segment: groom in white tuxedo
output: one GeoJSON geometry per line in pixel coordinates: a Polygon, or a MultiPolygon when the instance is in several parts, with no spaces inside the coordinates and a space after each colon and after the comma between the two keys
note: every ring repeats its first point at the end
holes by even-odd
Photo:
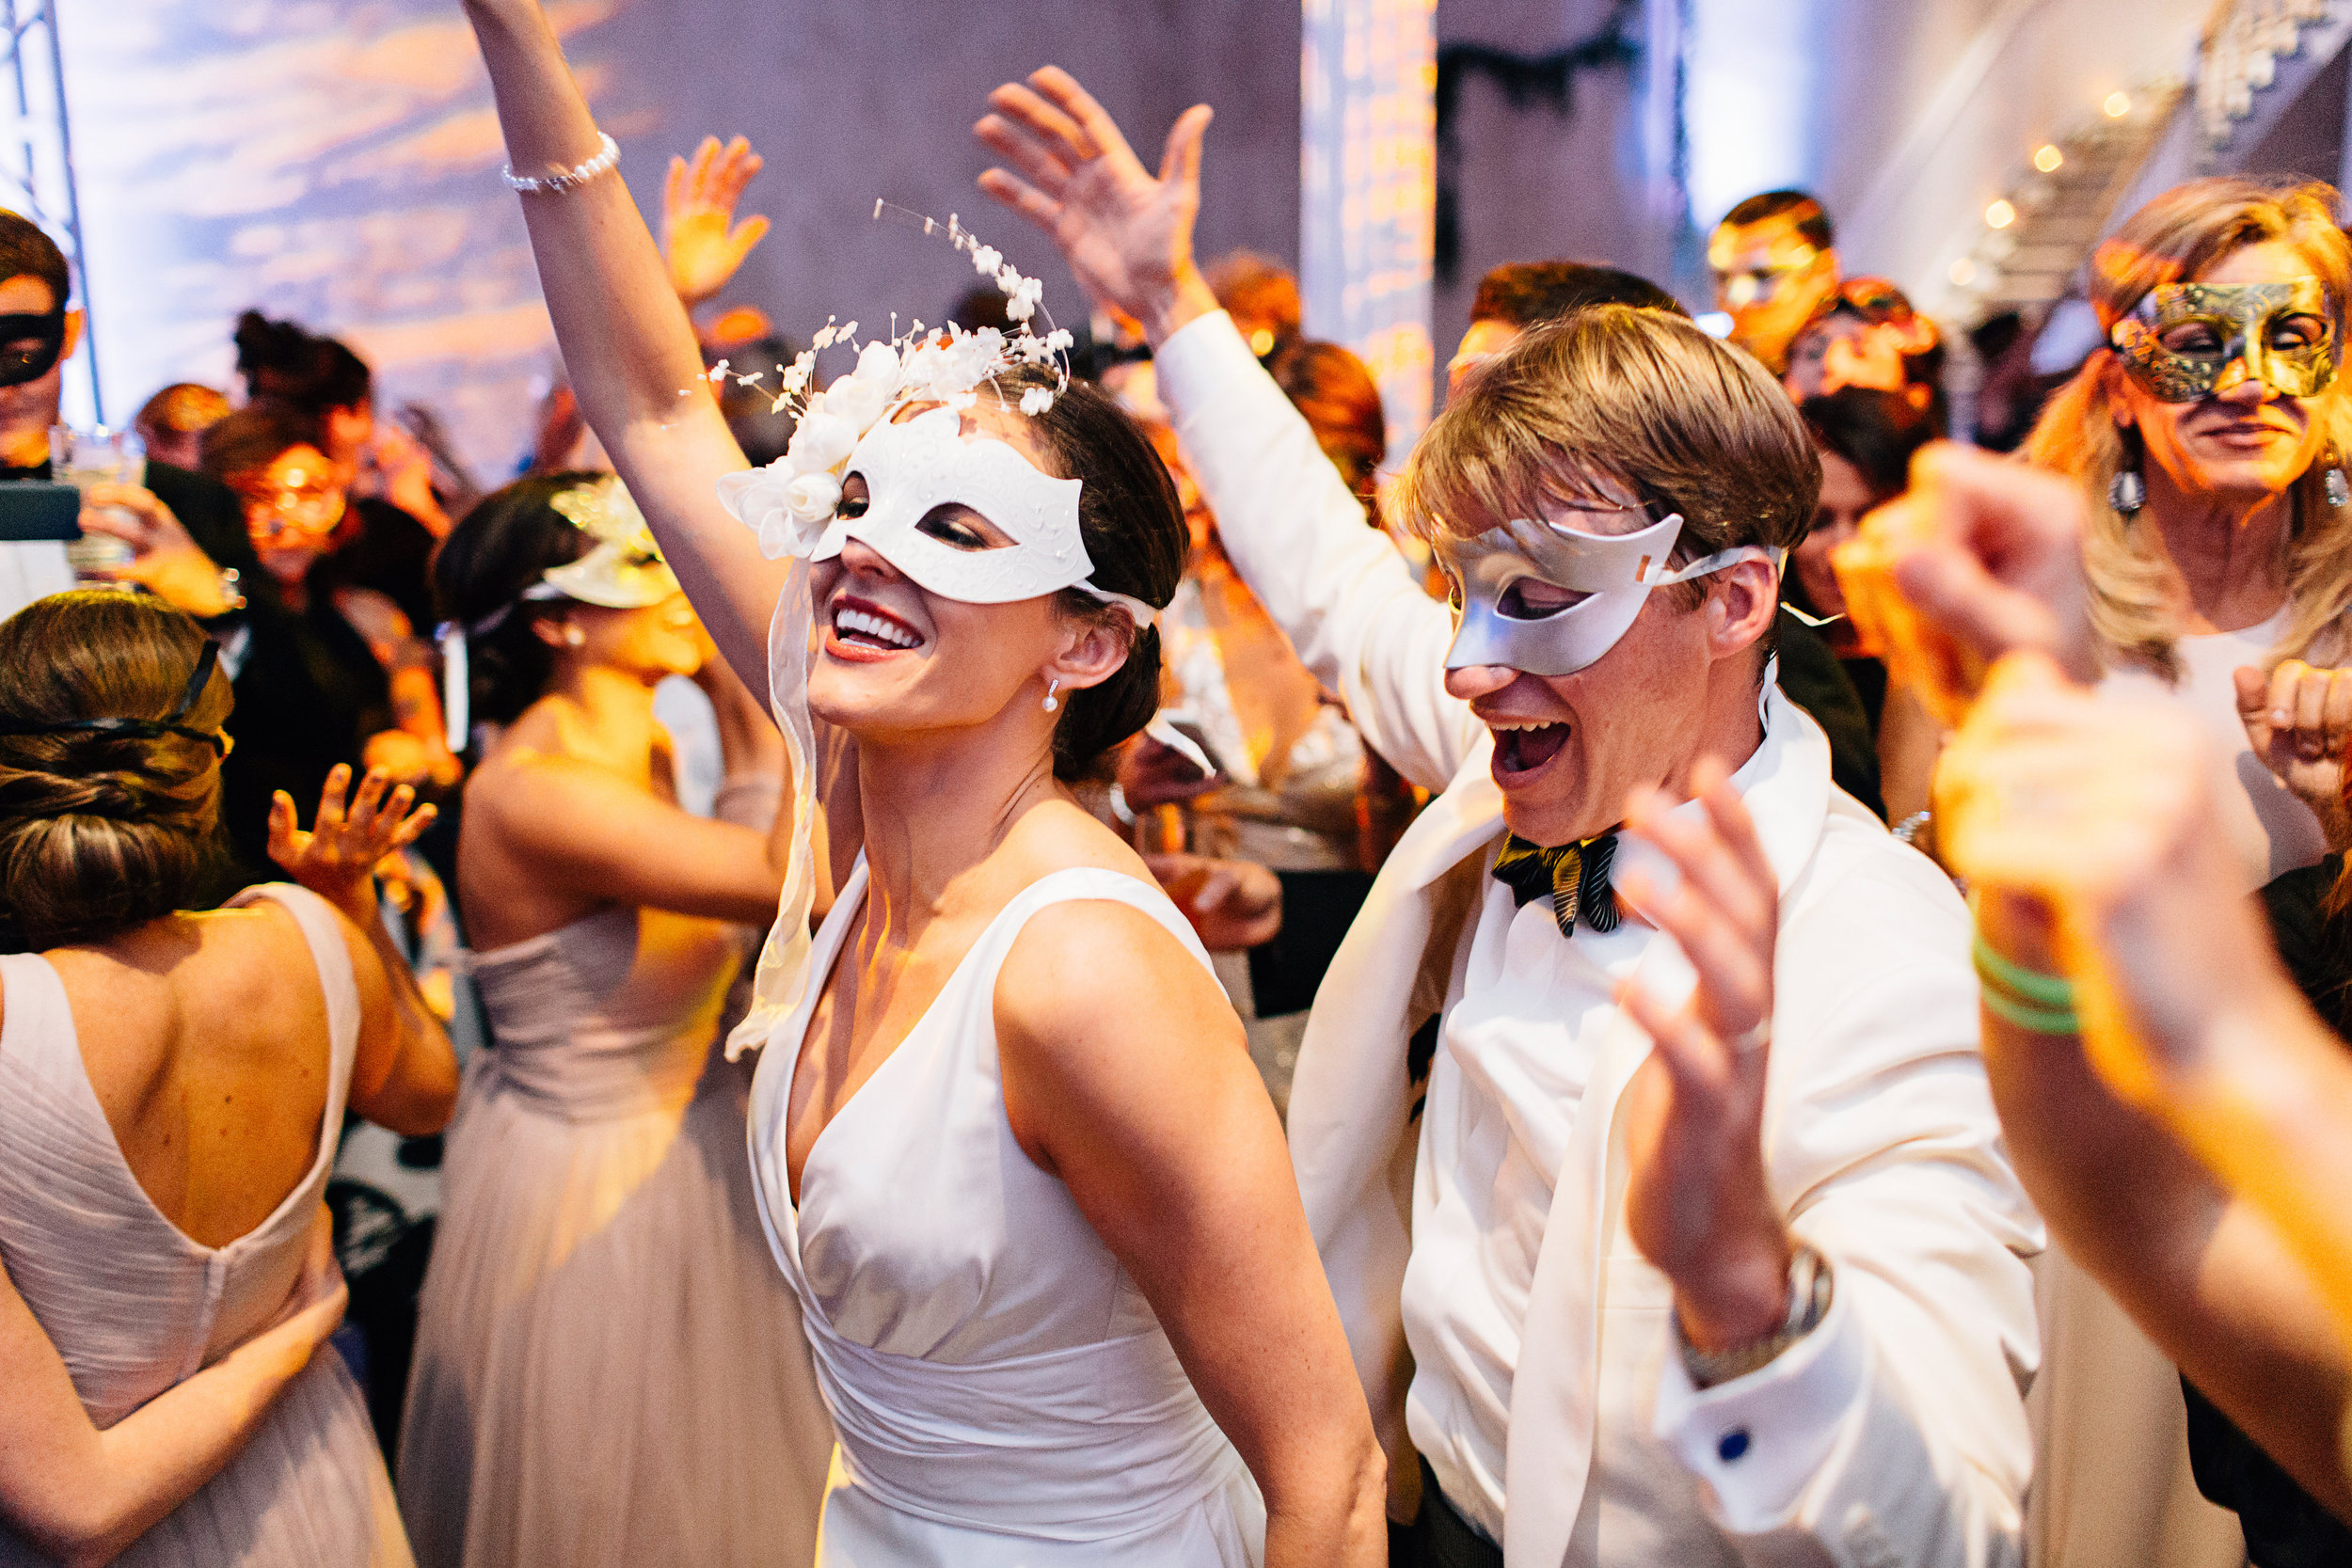
{"type": "Polygon", "coordinates": [[[1393,501],[1455,578],[1456,611],[1429,600],[1204,288],[1189,253],[1204,108],[1179,119],[1155,179],[1075,81],[1052,69],[998,90],[978,133],[1006,161],[982,185],[1049,230],[1096,297],[1138,318],[1155,348],[1159,388],[1234,565],[1377,752],[1438,798],[1395,849],[1320,991],[1299,1060],[1288,1123],[1300,1188],[1390,1459],[1406,1560],[1437,1564],[1967,1564],[2020,1562],[2030,1447],[2022,1398],[2039,1352],[2026,1258],[2042,1233],[2008,1164],[1980,1064],[1966,911],[1947,879],[1832,784],[1825,738],[1768,678],[1780,557],[1809,527],[1820,478],[1804,430],[1762,367],[1663,312],[1606,307],[1537,330],[1477,370],[1419,447],[1393,501]],[[1635,799],[1642,836],[1615,836],[1635,799]]]}

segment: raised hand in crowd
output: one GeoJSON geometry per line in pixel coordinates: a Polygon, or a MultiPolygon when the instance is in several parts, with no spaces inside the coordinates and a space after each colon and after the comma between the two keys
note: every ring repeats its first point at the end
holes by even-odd
{"type": "Polygon", "coordinates": [[[92,485],[86,494],[78,521],[85,533],[115,538],[132,546],[133,559],[106,573],[116,580],[137,583],[192,617],[210,620],[243,605],[237,576],[225,572],[197,545],[170,508],[144,486],[106,483],[92,485]]]}
{"type": "Polygon", "coordinates": [[[1243,951],[1274,939],[1282,922],[1282,891],[1280,881],[1269,868],[1252,862],[1216,859],[1186,853],[1145,855],[1146,863],[1195,928],[1203,945],[1212,951],[1243,951]]]}
{"type": "Polygon", "coordinates": [[[2095,679],[2101,665],[2079,551],[2080,501],[2064,479],[1952,443],[1935,443],[1914,457],[1911,487],[1902,497],[1869,515],[1858,535],[1838,546],[1832,561],[1859,636],[1947,727],[1960,722],[1992,662],[2011,650],[2045,652],[2076,680],[2095,679]]]}
{"type": "Polygon", "coordinates": [[[1632,1082],[1627,1102],[1627,1227],[1637,1247],[1675,1286],[1677,1318],[1690,1345],[1703,1352],[1754,1343],[1769,1336],[1787,1315],[1792,1242],[1766,1181],[1763,1131],[1778,902],[1777,881],[1728,769],[1713,757],[1702,759],[1692,783],[1700,812],[1677,814],[1671,799],[1653,787],[1639,792],[1627,807],[1626,832],[1664,854],[1675,874],[1672,881],[1637,863],[1626,864],[1619,880],[1626,899],[1677,943],[1696,971],[1696,985],[1685,1004],[1672,1007],[1633,980],[1619,992],[1628,1014],[1650,1035],[1656,1047],[1632,1082]]]}
{"type": "Polygon", "coordinates": [[[454,1065],[439,1022],[449,1009],[434,1005],[385,925],[376,895],[379,879],[394,879],[412,903],[421,895],[399,857],[434,820],[438,810],[430,803],[410,809],[415,795],[406,783],[394,787],[387,771],[372,768],[347,800],[352,770],[340,765],[328,773],[310,830],[302,831],[293,799],[280,790],[271,803],[267,848],[271,857],[294,880],[332,904],[363,934],[381,965],[390,1003],[391,1033],[399,1042],[386,1076],[374,1080],[388,1099],[382,1114],[369,1109],[368,1117],[398,1131],[434,1132],[446,1121],[454,1089],[454,1065]],[[411,1122],[403,1119],[410,1103],[428,1108],[411,1122]]]}
{"type": "Polygon", "coordinates": [[[1891,653],[1932,679],[1937,701],[1965,717],[1938,770],[1936,804],[1946,855],[1977,896],[1987,1069],[2016,1165],[2057,1236],[2207,1396],[2331,1510],[2352,1519],[2340,1433],[2352,1381],[2352,1233],[2339,1198],[2352,1178],[2352,1061],[2295,991],[2231,863],[2216,803],[2218,764],[2195,715],[2152,690],[2092,691],[2078,551],[2083,502],[2074,486],[2009,464],[1947,451],[1929,458],[1905,501],[1873,515],[1839,559],[1840,578],[1861,588],[1891,653]]]}
{"type": "Polygon", "coordinates": [[[418,519],[437,539],[446,537],[454,523],[436,491],[435,454],[419,437],[396,420],[379,418],[373,421],[369,438],[358,453],[358,470],[352,486],[355,495],[382,497],[418,519]]]}
{"type": "Polygon", "coordinates": [[[2352,669],[2319,669],[2296,658],[2281,661],[2265,678],[2259,669],[2245,666],[2233,672],[2240,717],[2255,754],[2285,786],[2313,811],[2325,828],[2329,847],[2340,852],[2352,845],[2352,815],[2344,800],[2346,749],[2352,746],[2352,669]]]}
{"type": "Polygon", "coordinates": [[[1066,71],[1049,65],[1030,74],[1025,84],[1008,83],[989,95],[993,111],[974,126],[980,140],[1013,166],[991,168],[980,177],[981,188],[1052,235],[1080,283],[1098,302],[1136,318],[1155,345],[1191,320],[1219,309],[1194,259],[1192,235],[1199,205],[1201,142],[1214,113],[1206,103],[1187,109],[1168,131],[1157,176],[1146,169],[1109,115],[1066,71]]]}
{"type": "Polygon", "coordinates": [[[2217,805],[2217,760],[2197,716],[2165,698],[2082,691],[2035,655],[2005,658],[1945,757],[1936,801],[1948,856],[1977,890],[1986,973],[1988,1069],[2018,1166],[2057,1234],[2205,1394],[2326,1505],[2352,1519],[2338,1433],[2352,1385],[2352,1231],[2340,1199],[2352,1179],[2352,1062],[2291,984],[2238,878],[2217,805]]]}
{"type": "Polygon", "coordinates": [[[735,212],[746,184],[764,167],[764,161],[739,135],[723,146],[715,136],[706,137],[690,159],[673,155],[665,183],[661,230],[663,252],[677,297],[691,309],[716,294],[731,280],[746,258],[770,230],[770,219],[757,214],[735,222],[735,212]]]}
{"type": "Polygon", "coordinates": [[[275,794],[269,816],[268,854],[292,879],[331,903],[363,927],[376,916],[375,891],[378,878],[403,879],[397,853],[417,840],[438,814],[435,804],[414,805],[414,789],[405,783],[394,785],[387,769],[371,768],[349,797],[351,768],[339,766],[328,774],[310,830],[301,830],[294,800],[282,790],[275,794]]]}

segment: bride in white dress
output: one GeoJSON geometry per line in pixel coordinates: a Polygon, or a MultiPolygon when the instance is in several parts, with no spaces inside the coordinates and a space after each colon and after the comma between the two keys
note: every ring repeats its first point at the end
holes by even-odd
{"type": "MultiPolygon", "coordinates": [[[[803,410],[794,451],[778,468],[745,474],[655,249],[534,0],[467,0],[492,79],[557,336],[584,409],[723,655],[755,685],[766,678],[793,752],[801,829],[818,793],[808,715],[846,741],[822,792],[832,863],[796,854],[743,1038],[765,1042],[750,1127],[755,1173],[772,1247],[798,1294],[838,1437],[817,1558],[824,1565],[1372,1565],[1385,1560],[1384,1466],[1297,1196],[1277,1120],[1203,953],[1138,858],[1077,806],[1067,784],[1144,724],[1155,704],[1159,642],[1148,623],[1175,591],[1185,538],[1172,486],[1140,433],[1091,388],[1063,386],[1037,339],[867,344],[855,372],[803,410]],[[813,952],[804,925],[811,882],[842,880],[813,952]]],[[[957,243],[1025,309],[1035,288],[964,236],[957,243]]]]}

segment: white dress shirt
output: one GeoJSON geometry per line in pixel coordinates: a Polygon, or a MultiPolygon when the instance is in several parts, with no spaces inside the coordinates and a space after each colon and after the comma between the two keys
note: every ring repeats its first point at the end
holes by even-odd
{"type": "Polygon", "coordinates": [[[2287,629],[2291,611],[2285,607],[2261,625],[2236,631],[2181,637],[2175,646],[2183,675],[2176,691],[2196,711],[2225,757],[2232,786],[2220,792],[2218,802],[2233,845],[2239,846],[2250,889],[2291,870],[2318,862],[2328,851],[2325,830],[2316,816],[2255,756],[2237,708],[2233,672],[2242,666],[2268,671],[2275,645],[2287,629]]]}
{"type": "Polygon", "coordinates": [[[1826,738],[1768,684],[1764,741],[1738,777],[1781,890],[1764,1140],[1768,1182],[1793,1231],[1832,1261],[1836,1298],[1817,1330],[1758,1372],[1701,1392],[1676,1354],[1671,1285],[1625,1234],[1622,1100],[1649,1046],[1621,1009],[1590,1003],[1620,958],[1661,1001],[1678,1002],[1692,979],[1675,944],[1644,931],[1564,941],[1539,908],[1518,911],[1486,875],[1503,830],[1486,729],[1443,687],[1451,619],[1373,530],[1302,422],[1219,312],[1174,333],[1158,352],[1159,385],[1236,568],[1321,680],[1342,693],[1365,739],[1410,779],[1441,793],[1392,853],[1320,992],[1301,1052],[1288,1130],[1303,1199],[1394,1475],[1408,1474],[1420,1442],[1454,1502],[1525,1564],[1984,1564],[2018,1560],[2029,1447],[2020,1392],[2039,1355],[2025,1256],[2042,1240],[2002,1148],[1979,1053],[1966,915],[1948,880],[1831,784],[1826,738]],[[1446,1015],[1416,1136],[1405,1039],[1438,1010],[1446,1015]]]}
{"type": "Polygon", "coordinates": [[[1505,1460],[1512,1387],[1543,1230],[1601,1029],[1613,1019],[1613,987],[1630,971],[1654,932],[1630,919],[1605,935],[1581,925],[1573,943],[1560,934],[1549,898],[1517,906],[1512,889],[1489,877],[1461,994],[1449,1000],[1428,1085],[1420,1165],[1431,1199],[1418,1222],[1402,1296],[1405,1331],[1416,1366],[1406,1405],[1407,1431],[1451,1499],[1495,1542],[1503,1536],[1505,1460]]]}

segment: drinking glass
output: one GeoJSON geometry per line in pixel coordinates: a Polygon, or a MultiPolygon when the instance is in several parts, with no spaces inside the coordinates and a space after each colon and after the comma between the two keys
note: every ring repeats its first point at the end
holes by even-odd
{"type": "MultiPolygon", "coordinates": [[[[144,482],[146,467],[143,440],[135,433],[98,426],[82,430],[59,423],[50,429],[50,450],[54,481],[72,484],[86,494],[98,483],[139,484],[144,482]]],[[[87,533],[67,545],[68,558],[79,578],[104,580],[112,570],[129,563],[135,554],[128,543],[108,535],[87,533]]]]}

